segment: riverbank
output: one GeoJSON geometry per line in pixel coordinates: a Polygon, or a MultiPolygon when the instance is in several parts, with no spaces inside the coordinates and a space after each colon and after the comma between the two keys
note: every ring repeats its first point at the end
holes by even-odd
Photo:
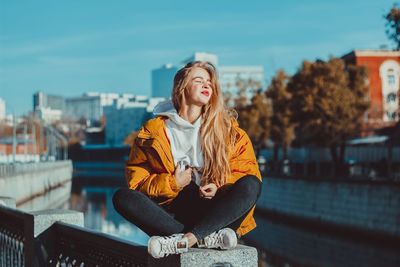
{"type": "Polygon", "coordinates": [[[391,237],[400,240],[400,185],[397,183],[365,181],[306,180],[300,179],[267,177],[263,181],[262,195],[257,203],[258,211],[268,215],[305,225],[311,225],[315,228],[320,227],[324,228],[329,227],[338,231],[351,231],[377,238],[382,237],[383,239],[391,237]]]}
{"type": "MultiPolygon", "coordinates": [[[[17,207],[22,207],[27,203],[52,191],[56,190],[58,191],[57,198],[51,201],[62,203],[68,198],[71,191],[72,171],[72,163],[69,159],[65,161],[45,162],[14,164],[4,165],[0,176],[0,196],[11,197],[16,200],[17,207]]],[[[48,204],[46,201],[42,201],[43,205],[36,209],[46,209],[48,204]]]]}

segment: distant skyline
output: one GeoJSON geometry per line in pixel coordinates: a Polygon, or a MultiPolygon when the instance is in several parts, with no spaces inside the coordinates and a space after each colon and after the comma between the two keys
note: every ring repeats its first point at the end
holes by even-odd
{"type": "Polygon", "coordinates": [[[92,91],[151,95],[151,70],[168,63],[178,64],[196,51],[213,53],[218,56],[220,65],[263,65],[267,82],[281,68],[290,74],[294,73],[303,60],[326,59],[330,56],[341,56],[355,49],[379,49],[381,45],[393,46],[386,36],[384,16],[395,3],[387,0],[321,1],[312,0],[300,1],[229,1],[225,0],[193,2],[189,1],[96,1],[92,0],[80,1],[14,1],[0,0],[0,97],[6,101],[8,114],[14,111],[18,115],[32,111],[32,95],[37,91],[69,97],[92,91]]]}

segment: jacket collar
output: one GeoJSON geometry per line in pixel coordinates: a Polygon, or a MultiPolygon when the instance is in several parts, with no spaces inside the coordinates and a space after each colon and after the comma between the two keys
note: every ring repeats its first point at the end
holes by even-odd
{"type": "Polygon", "coordinates": [[[165,121],[167,117],[162,116],[158,116],[148,121],[144,124],[142,129],[138,132],[137,140],[135,141],[138,146],[151,147],[155,149],[158,153],[162,162],[167,169],[168,170],[174,170],[174,163],[169,141],[166,135],[165,128],[165,121]]]}
{"type": "MultiPolygon", "coordinates": [[[[159,153],[160,157],[163,162],[164,166],[172,172],[175,168],[172,154],[170,144],[165,131],[165,121],[169,117],[162,116],[158,116],[150,120],[145,123],[142,128],[139,132],[137,138],[136,143],[138,146],[153,147],[159,153]]],[[[232,127],[238,132],[239,125],[236,119],[232,119],[232,127]]]]}

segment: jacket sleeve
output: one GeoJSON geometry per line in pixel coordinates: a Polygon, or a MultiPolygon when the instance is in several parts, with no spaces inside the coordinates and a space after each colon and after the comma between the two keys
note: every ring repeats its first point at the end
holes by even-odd
{"type": "Polygon", "coordinates": [[[144,151],[134,142],[132,146],[128,161],[126,162],[125,175],[129,189],[137,190],[156,200],[158,203],[174,198],[180,190],[176,183],[175,176],[169,173],[156,173],[151,167],[144,151]]]}
{"type": "Polygon", "coordinates": [[[246,175],[253,175],[261,180],[261,176],[251,140],[250,139],[246,132],[241,129],[239,130],[240,136],[235,146],[232,156],[230,160],[231,172],[231,176],[228,178],[227,183],[234,183],[242,177],[246,175]]]}

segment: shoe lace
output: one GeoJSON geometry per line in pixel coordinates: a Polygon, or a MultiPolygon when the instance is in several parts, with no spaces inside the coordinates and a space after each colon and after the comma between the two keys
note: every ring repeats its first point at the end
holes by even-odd
{"type": "Polygon", "coordinates": [[[207,239],[207,244],[205,245],[212,246],[217,246],[223,243],[223,234],[220,232],[215,232],[211,234],[210,234],[207,239]]]}
{"type": "Polygon", "coordinates": [[[179,242],[178,237],[179,236],[173,235],[172,236],[162,237],[161,241],[160,239],[161,246],[161,250],[166,253],[166,255],[172,254],[176,254],[177,250],[177,242],[179,242]]]}

